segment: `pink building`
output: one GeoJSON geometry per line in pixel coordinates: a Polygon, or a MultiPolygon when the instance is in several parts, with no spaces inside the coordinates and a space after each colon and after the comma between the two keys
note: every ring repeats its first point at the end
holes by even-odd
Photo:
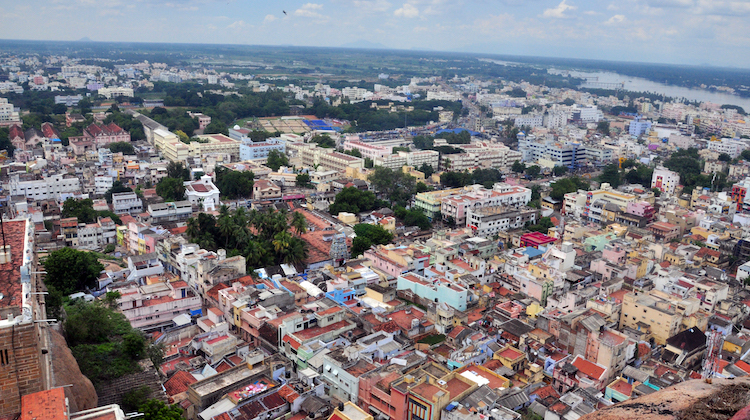
{"type": "Polygon", "coordinates": [[[619,264],[623,264],[626,259],[626,253],[624,249],[618,244],[610,245],[605,246],[605,248],[602,252],[602,258],[613,263],[619,264]]]}
{"type": "Polygon", "coordinates": [[[368,158],[372,159],[379,158],[391,155],[392,148],[383,146],[375,145],[357,140],[349,140],[344,143],[343,147],[345,151],[355,150],[353,149],[359,150],[363,158],[368,158]]]}
{"type": "Polygon", "coordinates": [[[655,213],[655,208],[647,202],[642,202],[632,203],[632,202],[627,204],[626,212],[633,215],[645,218],[649,220],[652,219],[655,213]]]}
{"type": "Polygon", "coordinates": [[[92,124],[85,128],[83,133],[85,137],[94,141],[98,148],[114,142],[131,142],[130,133],[113,123],[109,124],[105,125],[92,124]]]}
{"type": "Polygon", "coordinates": [[[133,327],[146,331],[152,331],[167,328],[173,325],[173,319],[179,315],[188,313],[201,308],[201,299],[190,290],[186,282],[179,280],[174,282],[164,281],[158,281],[151,284],[139,285],[134,282],[122,288],[113,290],[120,291],[121,296],[118,300],[118,308],[125,316],[133,327]]]}
{"type": "Polygon", "coordinates": [[[395,248],[382,246],[378,246],[370,249],[364,253],[364,257],[371,261],[374,267],[389,274],[395,278],[408,271],[414,271],[421,276],[429,264],[429,255],[426,255],[417,250],[404,248],[395,248]]]}

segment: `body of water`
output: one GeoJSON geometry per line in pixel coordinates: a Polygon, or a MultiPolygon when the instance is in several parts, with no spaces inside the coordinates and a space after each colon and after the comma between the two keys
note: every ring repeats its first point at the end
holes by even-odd
{"type": "Polygon", "coordinates": [[[639,92],[651,92],[664,95],[669,97],[694,101],[709,102],[722,105],[727,104],[741,106],[745,111],[750,111],[750,98],[743,98],[737,95],[725,92],[720,92],[697,88],[688,88],[656,82],[646,79],[627,76],[611,72],[597,72],[561,71],[550,67],[549,72],[555,74],[568,74],[572,77],[580,78],[589,80],[592,83],[585,83],[580,87],[587,88],[599,88],[601,83],[622,83],[624,90],[639,92]]]}

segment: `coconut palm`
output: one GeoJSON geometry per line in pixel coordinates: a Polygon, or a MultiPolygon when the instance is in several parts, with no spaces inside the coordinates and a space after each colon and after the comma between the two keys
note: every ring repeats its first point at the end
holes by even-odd
{"type": "Polygon", "coordinates": [[[307,221],[303,214],[295,210],[292,217],[291,225],[295,230],[298,235],[300,235],[306,232],[307,225],[307,221]]]}
{"type": "Polygon", "coordinates": [[[217,224],[219,232],[224,238],[225,245],[225,249],[228,248],[229,240],[233,235],[235,231],[235,226],[232,217],[227,213],[220,216],[217,224]]]}
{"type": "Polygon", "coordinates": [[[187,227],[186,232],[187,235],[190,240],[194,240],[196,238],[200,235],[200,227],[199,223],[197,219],[192,217],[188,219],[186,226],[187,227]]]}

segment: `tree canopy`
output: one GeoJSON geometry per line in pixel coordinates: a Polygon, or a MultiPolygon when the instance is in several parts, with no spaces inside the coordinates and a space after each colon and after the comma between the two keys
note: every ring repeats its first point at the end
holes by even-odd
{"type": "Polygon", "coordinates": [[[43,263],[46,272],[45,283],[49,288],[50,285],[66,295],[70,294],[83,290],[87,287],[95,287],[100,273],[104,268],[94,254],[66,247],[52,252],[47,257],[43,263]]]}
{"type": "Polygon", "coordinates": [[[254,173],[247,171],[242,172],[231,170],[222,166],[217,166],[216,171],[216,185],[222,196],[226,197],[230,199],[245,198],[251,197],[254,183],[254,173]]]}
{"type": "Polygon", "coordinates": [[[122,153],[125,155],[132,155],[136,154],[134,146],[129,142],[114,142],[107,145],[112,153],[122,153]]]}
{"type": "Polygon", "coordinates": [[[351,252],[352,258],[360,255],[374,245],[391,243],[390,242],[393,238],[392,234],[379,225],[363,224],[359,224],[354,226],[356,237],[354,238],[351,252]]]}
{"type": "Polygon", "coordinates": [[[156,193],[166,201],[168,202],[173,201],[179,201],[185,199],[185,187],[182,179],[165,177],[156,186],[156,193]]]}
{"type": "Polygon", "coordinates": [[[280,151],[276,150],[271,150],[268,155],[266,165],[274,171],[278,171],[281,166],[289,166],[289,160],[286,154],[280,151]]]}
{"type": "Polygon", "coordinates": [[[93,200],[89,199],[80,199],[80,200],[70,197],[63,204],[62,218],[76,217],[80,223],[92,223],[97,221],[99,217],[110,217],[116,224],[121,225],[122,223],[120,217],[108,210],[100,211],[93,210],[93,200]]]}
{"type": "Polygon", "coordinates": [[[115,180],[111,188],[105,192],[105,198],[108,203],[112,204],[112,194],[126,192],[133,192],[132,188],[126,186],[119,180],[115,180]]]}
{"type": "Polygon", "coordinates": [[[170,162],[167,167],[167,177],[172,178],[177,178],[181,179],[185,181],[190,181],[190,172],[188,168],[186,168],[183,162],[170,162]]]}
{"type": "Polygon", "coordinates": [[[329,212],[333,215],[337,215],[341,212],[347,212],[356,214],[361,212],[373,210],[379,208],[381,203],[372,191],[362,191],[355,187],[346,187],[339,192],[336,196],[333,204],[329,205],[329,212]]]}
{"type": "Polygon", "coordinates": [[[317,134],[310,139],[310,143],[317,143],[319,147],[328,148],[335,148],[336,144],[334,140],[327,134],[317,134]]]}
{"type": "Polygon", "coordinates": [[[578,177],[572,177],[570,178],[563,178],[558,180],[551,184],[551,190],[549,194],[550,197],[557,200],[562,200],[565,194],[578,191],[579,189],[588,190],[590,186],[588,181],[586,181],[578,177]]]}
{"type": "Polygon", "coordinates": [[[398,204],[404,206],[414,196],[416,189],[416,181],[414,177],[399,170],[395,171],[388,168],[380,167],[375,167],[373,171],[368,178],[374,190],[382,197],[387,200],[392,204],[398,204]]]}

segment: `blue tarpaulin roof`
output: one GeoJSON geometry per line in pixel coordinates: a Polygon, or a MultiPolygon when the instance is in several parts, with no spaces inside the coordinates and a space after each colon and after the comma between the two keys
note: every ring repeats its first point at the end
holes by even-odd
{"type": "Polygon", "coordinates": [[[436,134],[447,133],[459,134],[460,133],[464,131],[468,131],[470,135],[475,136],[479,135],[481,133],[463,128],[457,128],[455,129],[443,129],[436,132],[436,134]]]}

